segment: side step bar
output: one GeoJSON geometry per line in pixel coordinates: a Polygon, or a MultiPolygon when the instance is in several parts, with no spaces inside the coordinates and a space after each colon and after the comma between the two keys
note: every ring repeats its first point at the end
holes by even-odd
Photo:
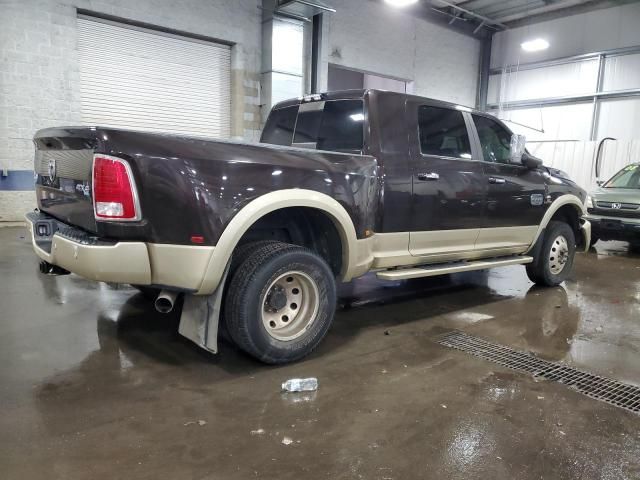
{"type": "Polygon", "coordinates": [[[533,262],[533,257],[527,256],[519,256],[515,257],[506,257],[486,260],[458,262],[415,268],[410,268],[382,271],[377,273],[377,278],[384,280],[400,280],[434,276],[445,274],[455,273],[478,270],[510,265],[527,264],[533,262]]]}

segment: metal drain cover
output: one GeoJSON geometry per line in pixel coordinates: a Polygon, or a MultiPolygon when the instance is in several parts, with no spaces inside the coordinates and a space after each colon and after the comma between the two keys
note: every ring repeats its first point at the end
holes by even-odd
{"type": "Polygon", "coordinates": [[[561,364],[543,360],[530,353],[515,350],[505,346],[489,342],[483,339],[454,330],[440,335],[434,338],[435,342],[441,345],[456,349],[515,370],[530,374],[536,378],[541,378],[561,383],[592,398],[614,405],[637,414],[640,413],[640,387],[613,380],[586,372],[561,364]]]}

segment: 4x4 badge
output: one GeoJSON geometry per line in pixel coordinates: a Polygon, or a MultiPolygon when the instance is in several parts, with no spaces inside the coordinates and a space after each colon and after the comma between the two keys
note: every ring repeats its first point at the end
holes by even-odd
{"type": "Polygon", "coordinates": [[[55,180],[56,176],[56,162],[55,157],[51,157],[48,161],[48,172],[50,181],[52,182],[55,180]]]}
{"type": "Polygon", "coordinates": [[[534,206],[539,206],[543,205],[544,198],[543,194],[532,194],[531,197],[531,205],[534,206]]]}

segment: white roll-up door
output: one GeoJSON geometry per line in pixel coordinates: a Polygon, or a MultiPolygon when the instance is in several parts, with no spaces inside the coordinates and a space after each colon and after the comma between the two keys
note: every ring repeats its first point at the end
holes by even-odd
{"type": "Polygon", "coordinates": [[[77,21],[81,85],[82,117],[86,124],[150,131],[213,137],[230,137],[231,84],[230,49],[228,45],[197,40],[129,26],[79,17],[77,21]]]}

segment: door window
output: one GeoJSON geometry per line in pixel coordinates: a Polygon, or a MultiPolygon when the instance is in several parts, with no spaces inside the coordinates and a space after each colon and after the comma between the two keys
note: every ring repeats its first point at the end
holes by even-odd
{"type": "Polygon", "coordinates": [[[420,106],[418,112],[418,120],[421,152],[426,155],[430,155],[468,159],[472,158],[469,138],[462,112],[452,109],[428,106],[420,106]]]}
{"type": "Polygon", "coordinates": [[[511,133],[496,121],[486,117],[473,115],[473,119],[477,130],[483,154],[484,161],[498,163],[507,164],[511,163],[511,154],[510,149],[511,133]]]}

